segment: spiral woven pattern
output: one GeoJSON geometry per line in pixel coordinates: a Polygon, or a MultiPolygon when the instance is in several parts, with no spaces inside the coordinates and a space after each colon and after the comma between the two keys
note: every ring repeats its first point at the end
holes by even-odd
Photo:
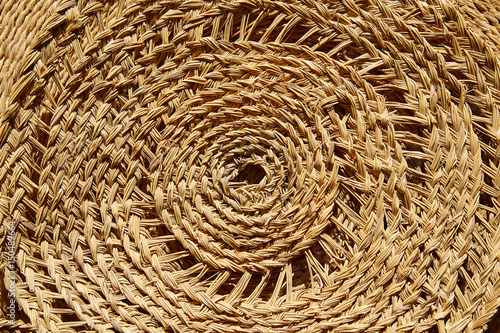
{"type": "Polygon", "coordinates": [[[58,1],[23,62],[1,115],[0,140],[2,242],[8,221],[17,221],[17,263],[19,270],[16,299],[21,311],[14,325],[0,318],[1,328],[31,328],[39,332],[483,332],[500,304],[500,58],[500,5],[493,2],[451,4],[445,1],[229,1],[71,1],[58,1]]]}

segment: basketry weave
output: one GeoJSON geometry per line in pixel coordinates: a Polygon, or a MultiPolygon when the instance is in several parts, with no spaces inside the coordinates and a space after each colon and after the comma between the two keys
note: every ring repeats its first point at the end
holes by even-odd
{"type": "Polygon", "coordinates": [[[14,323],[1,311],[0,329],[48,332],[478,332],[495,329],[491,320],[500,304],[500,31],[500,4],[491,1],[451,3],[444,0],[290,1],[248,0],[236,1],[66,0],[0,4],[3,32],[0,53],[2,75],[0,177],[1,190],[2,302],[7,301],[9,267],[6,250],[8,223],[16,221],[16,302],[20,309],[14,323]]]}

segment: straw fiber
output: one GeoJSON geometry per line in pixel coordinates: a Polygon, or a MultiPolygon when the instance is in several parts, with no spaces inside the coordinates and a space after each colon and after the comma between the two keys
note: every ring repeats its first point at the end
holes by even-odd
{"type": "Polygon", "coordinates": [[[162,0],[58,1],[1,1],[2,25],[0,55],[2,100],[0,130],[0,206],[2,254],[2,302],[8,302],[7,230],[11,221],[16,222],[16,301],[19,308],[14,323],[1,311],[0,326],[4,331],[69,332],[468,332],[496,332],[495,315],[500,303],[500,3],[491,0],[451,2],[444,0],[319,0],[240,0],[236,1],[162,0]]]}

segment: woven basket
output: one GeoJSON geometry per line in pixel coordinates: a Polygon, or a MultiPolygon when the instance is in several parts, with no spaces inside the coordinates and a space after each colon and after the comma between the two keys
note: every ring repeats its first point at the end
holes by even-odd
{"type": "Polygon", "coordinates": [[[76,332],[467,332],[496,331],[494,315],[500,303],[500,3],[492,1],[401,0],[285,1],[253,0],[229,1],[170,0],[44,1],[1,1],[0,210],[2,304],[17,304],[15,320],[9,319],[5,305],[0,312],[0,329],[5,331],[76,332]],[[17,253],[15,266],[9,260],[9,243],[17,253]],[[8,293],[15,276],[15,297],[8,293]]]}

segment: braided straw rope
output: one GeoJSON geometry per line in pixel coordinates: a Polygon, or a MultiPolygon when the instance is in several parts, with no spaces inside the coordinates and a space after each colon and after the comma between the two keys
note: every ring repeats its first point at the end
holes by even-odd
{"type": "MultiPolygon", "coordinates": [[[[16,221],[17,283],[16,302],[20,309],[14,324],[1,312],[0,327],[6,331],[71,332],[476,332],[495,329],[492,318],[500,304],[500,4],[492,1],[450,3],[445,0],[343,0],[339,1],[283,0],[200,1],[196,0],[61,0],[55,4],[49,1],[2,1],[0,47],[2,103],[0,129],[0,241],[5,251],[9,222],[16,221]]],[[[6,301],[8,264],[6,252],[2,253],[2,302],[6,301]]]]}
{"type": "Polygon", "coordinates": [[[0,2],[0,71],[1,75],[0,86],[0,112],[4,113],[8,93],[11,89],[14,80],[18,75],[23,63],[24,57],[27,53],[27,48],[35,43],[40,34],[43,23],[48,12],[56,5],[51,1],[26,0],[28,1],[10,0],[0,2]]]}

